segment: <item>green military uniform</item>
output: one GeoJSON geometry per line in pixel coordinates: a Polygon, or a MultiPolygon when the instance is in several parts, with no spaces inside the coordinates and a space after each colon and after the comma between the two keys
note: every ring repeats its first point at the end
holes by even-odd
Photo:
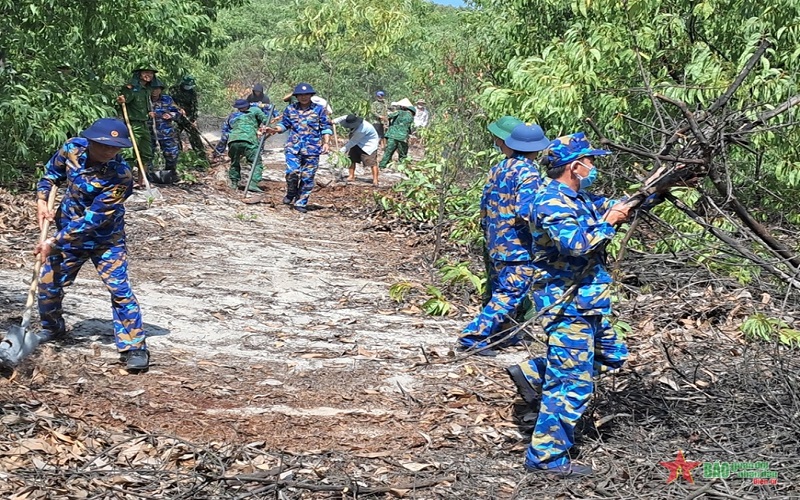
{"type": "Polygon", "coordinates": [[[388,114],[388,105],[385,100],[376,100],[371,103],[372,124],[381,139],[385,137],[384,121],[388,114]]]}
{"type": "Polygon", "coordinates": [[[243,157],[249,160],[252,164],[253,173],[251,183],[245,189],[257,192],[261,191],[256,185],[262,178],[262,162],[258,150],[258,130],[261,125],[268,125],[269,119],[262,110],[256,106],[247,108],[249,104],[244,99],[236,102],[237,111],[228,116],[223,125],[221,138],[216,148],[217,154],[222,154],[227,143],[231,165],[229,171],[229,177],[235,188],[241,178],[241,161],[243,157]]]}
{"type": "Polygon", "coordinates": [[[390,125],[386,133],[387,143],[379,168],[385,168],[391,160],[393,154],[396,150],[398,153],[398,161],[402,161],[407,157],[408,151],[408,140],[413,122],[413,115],[409,108],[402,108],[389,115],[389,121],[390,125]]]}
{"type": "MultiPolygon", "coordinates": [[[[151,131],[148,124],[150,105],[150,97],[152,86],[156,79],[143,86],[139,77],[141,69],[136,69],[128,85],[123,86],[120,93],[124,96],[126,108],[135,142],[142,161],[149,172],[152,168],[153,158],[151,131]]],[[[146,66],[144,69],[149,70],[146,66]]]]}
{"type": "MultiPolygon", "coordinates": [[[[178,118],[178,131],[179,137],[184,131],[188,134],[190,144],[193,150],[204,159],[206,158],[204,146],[199,131],[194,124],[198,116],[198,99],[196,91],[194,90],[195,82],[194,78],[187,75],[177,85],[170,87],[169,94],[180,108],[184,110],[186,115],[178,118]]],[[[179,140],[179,146],[182,150],[182,142],[179,140]]]]}

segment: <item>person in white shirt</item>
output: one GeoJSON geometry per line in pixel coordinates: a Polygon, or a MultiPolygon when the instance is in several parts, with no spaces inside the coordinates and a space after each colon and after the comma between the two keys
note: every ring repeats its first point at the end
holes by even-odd
{"type": "Polygon", "coordinates": [[[365,168],[371,168],[374,187],[378,187],[378,174],[377,151],[380,139],[378,134],[373,125],[357,115],[350,114],[338,117],[333,120],[334,124],[338,124],[350,130],[349,140],[341,149],[340,151],[348,154],[352,164],[349,168],[349,174],[348,181],[355,181],[355,167],[357,163],[361,163],[365,168]]]}
{"type": "Polygon", "coordinates": [[[429,112],[423,99],[419,99],[416,103],[416,113],[414,117],[414,128],[423,128],[428,126],[430,116],[429,112]]]}

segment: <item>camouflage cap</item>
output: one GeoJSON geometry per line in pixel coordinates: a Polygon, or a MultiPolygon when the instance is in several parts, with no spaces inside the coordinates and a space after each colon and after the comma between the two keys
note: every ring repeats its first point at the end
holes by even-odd
{"type": "Polygon", "coordinates": [[[508,138],[515,127],[523,123],[522,121],[515,117],[506,115],[489,124],[487,128],[491,133],[502,140],[506,140],[508,138]]]}
{"type": "Polygon", "coordinates": [[[187,75],[182,78],[182,79],[180,83],[182,87],[188,90],[189,90],[193,89],[196,84],[195,78],[191,75],[187,75]]]}
{"type": "Polygon", "coordinates": [[[603,156],[611,154],[609,150],[594,149],[586,138],[585,133],[580,132],[560,137],[552,141],[547,150],[544,151],[542,161],[550,168],[558,168],[584,157],[591,156],[603,156]]]}
{"type": "Polygon", "coordinates": [[[158,71],[155,66],[155,65],[148,63],[142,63],[137,65],[133,71],[134,73],[136,72],[147,71],[152,71],[153,73],[157,73],[158,71]]]}

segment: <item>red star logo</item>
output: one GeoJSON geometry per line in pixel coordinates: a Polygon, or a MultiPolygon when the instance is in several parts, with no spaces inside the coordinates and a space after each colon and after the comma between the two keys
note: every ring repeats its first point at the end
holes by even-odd
{"type": "Polygon", "coordinates": [[[683,451],[679,450],[677,453],[677,457],[674,461],[666,462],[660,462],[661,465],[667,468],[670,472],[669,476],[666,483],[668,484],[676,480],[680,474],[683,478],[683,479],[693,484],[694,482],[691,474],[691,470],[703,464],[700,462],[687,462],[684,457],[683,451]]]}

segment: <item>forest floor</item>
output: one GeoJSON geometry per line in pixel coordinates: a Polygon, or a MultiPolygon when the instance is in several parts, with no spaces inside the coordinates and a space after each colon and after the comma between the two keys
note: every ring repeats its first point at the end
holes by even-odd
{"type": "MultiPolygon", "coordinates": [[[[365,171],[354,184],[338,181],[336,168],[322,166],[308,214],[300,214],[279,203],[284,191],[280,151],[273,148],[266,153],[265,194],[243,202],[242,192],[224,187],[224,164],[217,165],[196,184],[159,187],[164,199],[151,204],[132,204],[127,215],[131,278],[148,328],[153,367],[146,374],[128,374],[118,362],[113,342],[108,296],[90,264],[86,265],[64,300],[71,339],[43,346],[17,369],[0,377],[0,497],[9,499],[72,498],[179,499],[435,498],[582,499],[800,498],[800,362],[793,350],[744,340],[738,326],[756,309],[799,328],[797,311],[763,291],[745,288],[682,264],[679,258],[654,258],[633,253],[622,264],[620,318],[630,325],[630,360],[619,374],[601,379],[577,436],[576,459],[596,467],[596,475],[586,479],[561,479],[525,472],[522,463],[532,423],[515,419],[516,394],[503,368],[544,351],[540,330],[531,330],[532,346],[508,349],[496,358],[462,357],[452,351],[459,331],[477,311],[477,303],[455,302],[454,314],[440,319],[423,314],[417,295],[399,304],[389,298],[389,286],[400,281],[430,283],[430,237],[383,216],[373,198],[400,177],[382,172],[382,187],[374,190],[365,171]],[[776,473],[776,484],[763,485],[712,463],[748,463],[776,473]],[[665,462],[674,461],[680,449],[689,462],[706,462],[671,482],[665,462]]],[[[32,262],[30,251],[37,236],[30,197],[0,193],[0,328],[5,331],[20,319],[32,262]]]]}

